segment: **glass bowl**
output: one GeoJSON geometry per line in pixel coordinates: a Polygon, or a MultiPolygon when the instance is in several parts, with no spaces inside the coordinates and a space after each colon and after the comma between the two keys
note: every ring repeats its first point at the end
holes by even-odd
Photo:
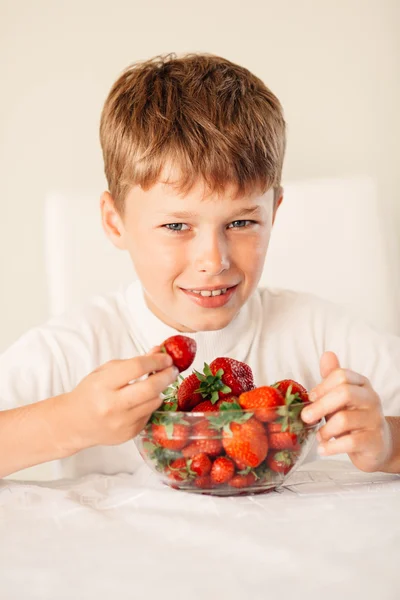
{"type": "Polygon", "coordinates": [[[134,440],[146,464],[157,474],[161,482],[175,489],[194,493],[227,496],[262,493],[271,491],[283,485],[288,477],[303,461],[311,449],[320,424],[306,425],[299,416],[306,403],[291,404],[291,414],[297,415],[294,419],[285,414],[282,406],[279,416],[276,411],[262,412],[256,410],[231,410],[203,412],[167,412],[160,410],[155,412],[146,426],[134,440]]]}

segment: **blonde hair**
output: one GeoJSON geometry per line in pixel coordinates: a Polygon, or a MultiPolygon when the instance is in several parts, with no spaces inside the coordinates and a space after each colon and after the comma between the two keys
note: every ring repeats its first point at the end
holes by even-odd
{"type": "Polygon", "coordinates": [[[218,56],[206,54],[191,54],[178,58],[173,54],[133,64],[124,71],[114,84],[105,102],[101,116],[100,135],[106,178],[117,209],[123,215],[125,195],[133,185],[139,185],[146,190],[157,182],[167,162],[178,168],[180,175],[177,184],[181,193],[187,193],[195,183],[202,179],[212,192],[222,193],[228,185],[233,185],[238,196],[258,188],[265,191],[271,187],[279,188],[286,143],[284,116],[280,102],[261,80],[246,69],[218,56]]]}

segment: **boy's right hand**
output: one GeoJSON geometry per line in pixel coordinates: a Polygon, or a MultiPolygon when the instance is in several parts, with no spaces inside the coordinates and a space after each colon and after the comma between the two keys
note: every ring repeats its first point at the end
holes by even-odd
{"type": "Polygon", "coordinates": [[[148,354],[125,360],[113,360],[106,363],[88,375],[73,391],[66,395],[69,403],[69,410],[72,440],[70,450],[74,452],[97,445],[117,445],[134,438],[145,426],[151,415],[162,403],[161,393],[176,380],[179,373],[170,356],[159,351],[159,347],[155,347],[148,354]],[[136,380],[148,374],[152,375],[140,381],[136,380]]]}

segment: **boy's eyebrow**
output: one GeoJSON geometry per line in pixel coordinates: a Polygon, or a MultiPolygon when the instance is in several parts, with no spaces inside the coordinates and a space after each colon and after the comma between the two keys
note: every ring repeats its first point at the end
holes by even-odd
{"type": "MultiPolygon", "coordinates": [[[[171,218],[188,219],[195,218],[197,215],[194,213],[186,211],[177,211],[171,213],[163,212],[162,214],[171,218]]],[[[244,208],[235,212],[233,216],[254,216],[260,213],[261,206],[257,205],[257,206],[250,208],[244,208]]]]}

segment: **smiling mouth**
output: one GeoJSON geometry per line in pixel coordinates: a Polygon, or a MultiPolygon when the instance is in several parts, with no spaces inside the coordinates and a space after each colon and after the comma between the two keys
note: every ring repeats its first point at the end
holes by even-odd
{"type": "Polygon", "coordinates": [[[236,287],[237,283],[236,285],[225,287],[205,289],[184,289],[185,293],[186,292],[192,293],[203,297],[214,297],[226,294],[228,290],[230,290],[235,287],[236,287]]]}

